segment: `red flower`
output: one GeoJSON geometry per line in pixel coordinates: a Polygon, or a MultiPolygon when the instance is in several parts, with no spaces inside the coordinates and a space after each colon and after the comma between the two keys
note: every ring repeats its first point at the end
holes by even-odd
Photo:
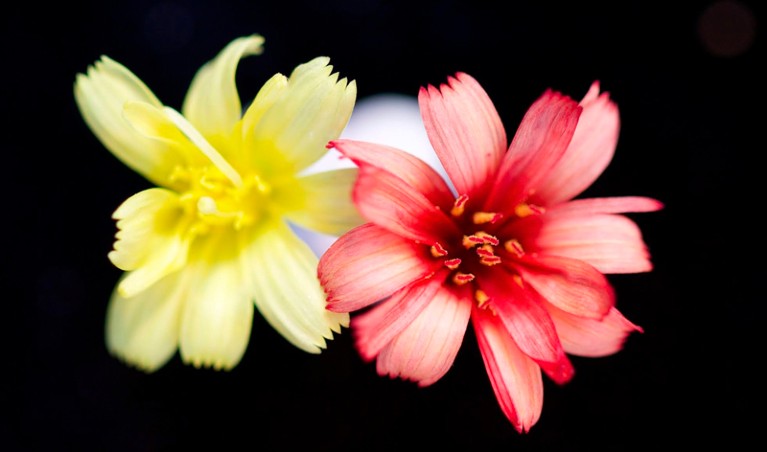
{"type": "Polygon", "coordinates": [[[328,309],[335,312],[350,312],[373,306],[351,320],[356,347],[365,360],[376,359],[378,374],[412,380],[425,387],[440,379],[452,365],[471,319],[490,380],[501,408],[518,432],[528,431],[540,418],[543,389],[541,371],[560,385],[570,380],[574,370],[566,354],[596,357],[618,352],[629,333],[642,329],[629,321],[615,308],[615,295],[604,274],[644,272],[653,268],[638,226],[621,213],[661,210],[661,202],[641,196],[572,200],[599,176],[612,158],[618,137],[619,119],[617,107],[595,82],[581,103],[549,89],[527,111],[508,149],[505,130],[489,97],[475,79],[461,72],[438,89],[432,86],[419,90],[419,105],[428,136],[457,193],[430,167],[412,155],[390,147],[353,140],[339,140],[329,143],[360,167],[353,195],[355,204],[368,223],[348,232],[332,245],[320,260],[319,275],[328,297],[328,309]]]}

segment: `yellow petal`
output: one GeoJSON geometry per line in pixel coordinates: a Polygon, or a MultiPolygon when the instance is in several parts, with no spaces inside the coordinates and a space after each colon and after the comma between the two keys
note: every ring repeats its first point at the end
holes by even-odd
{"type": "Polygon", "coordinates": [[[180,337],[180,350],[183,361],[198,367],[212,367],[218,370],[229,370],[239,363],[245,351],[250,338],[254,309],[252,295],[243,281],[243,275],[237,259],[233,257],[237,252],[234,239],[228,235],[219,235],[211,237],[199,238],[199,252],[184,271],[194,276],[189,280],[187,299],[183,310],[180,337]]]}
{"type": "MultiPolygon", "coordinates": [[[[241,141],[245,143],[252,143],[254,140],[254,133],[257,126],[267,111],[287,92],[288,80],[283,74],[276,74],[265,83],[259,91],[253,101],[247,109],[241,122],[241,141]]],[[[244,168],[250,171],[261,170],[264,168],[259,168],[254,164],[256,157],[267,153],[262,150],[254,152],[250,146],[241,146],[233,147],[231,160],[237,167],[244,168]]],[[[269,174],[262,174],[268,177],[269,174]]],[[[273,165],[279,167],[281,165],[273,165]]]]}
{"type": "Polygon", "coordinates": [[[299,184],[304,187],[305,197],[305,204],[301,210],[286,213],[286,217],[302,227],[326,234],[338,236],[359,225],[364,222],[354,205],[351,198],[351,191],[357,175],[357,168],[350,168],[337,170],[321,172],[298,178],[299,184]]]}
{"type": "Polygon", "coordinates": [[[177,195],[169,190],[158,188],[153,188],[137,193],[126,200],[112,215],[117,221],[118,230],[113,250],[107,255],[116,267],[129,271],[118,285],[118,291],[122,297],[130,297],[147,288],[165,276],[181,268],[185,263],[190,240],[187,236],[187,224],[184,220],[184,213],[177,195]]]}
{"type": "Polygon", "coordinates": [[[164,143],[149,139],[137,132],[123,117],[123,107],[128,102],[140,102],[156,107],[162,107],[161,103],[147,87],[124,66],[104,56],[87,70],[87,74],[78,74],[74,86],[74,94],[77,105],[86,123],[106,148],[127,165],[157,185],[166,185],[172,169],[181,158],[173,148],[164,143]]]}
{"type": "Polygon", "coordinates": [[[178,346],[180,311],[185,291],[182,284],[183,276],[180,271],[162,279],[134,297],[126,298],[120,295],[118,291],[114,292],[107,309],[105,333],[107,349],[114,355],[129,364],[148,372],[154,371],[166,363],[174,354],[178,346]]]}
{"type": "Polygon", "coordinates": [[[329,58],[319,57],[311,61],[297,67],[290,76],[286,92],[265,113],[254,129],[253,141],[244,143],[251,151],[262,157],[259,163],[267,167],[273,164],[268,160],[275,153],[281,155],[292,164],[294,171],[300,171],[319,159],[327,152],[326,145],[329,140],[336,139],[349,121],[356,97],[356,83],[352,81],[347,83],[346,79],[338,80],[338,74],[331,74],[332,66],[328,66],[329,58]]]}
{"type": "Polygon", "coordinates": [[[308,246],[294,235],[286,225],[280,223],[260,229],[251,242],[247,243],[241,256],[246,274],[250,276],[249,287],[254,291],[256,306],[264,317],[281,335],[298,348],[310,353],[320,353],[326,346],[326,339],[332,339],[333,332],[340,333],[341,328],[349,325],[349,315],[345,313],[335,313],[325,309],[326,304],[325,295],[319,284],[316,274],[318,259],[308,246]]]}
{"type": "Polygon", "coordinates": [[[235,125],[242,115],[242,108],[235,81],[235,72],[239,60],[247,56],[261,53],[264,38],[255,34],[250,36],[238,38],[230,43],[212,60],[203,66],[196,74],[191,84],[183,104],[182,113],[214,146],[220,146],[222,137],[228,137],[235,125]]]}

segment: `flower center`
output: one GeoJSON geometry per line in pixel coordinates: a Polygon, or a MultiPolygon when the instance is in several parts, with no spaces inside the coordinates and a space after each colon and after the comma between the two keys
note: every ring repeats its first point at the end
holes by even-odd
{"type": "MultiPolygon", "coordinates": [[[[510,223],[524,217],[543,213],[543,208],[523,202],[515,207],[511,215],[505,216],[500,213],[480,211],[467,211],[468,196],[464,194],[456,199],[450,211],[451,215],[464,233],[461,237],[447,239],[445,244],[436,242],[429,251],[435,259],[441,259],[444,266],[451,270],[450,282],[460,286],[472,283],[475,301],[479,307],[494,312],[491,299],[477,284],[477,276],[487,277],[489,269],[506,261],[512,261],[523,256],[525,252],[520,241],[513,237],[502,237],[503,232],[510,223]]],[[[512,266],[505,266],[504,271],[511,272],[517,282],[521,282],[519,276],[514,274],[512,266]]]]}
{"type": "Polygon", "coordinates": [[[225,176],[215,165],[200,167],[175,167],[171,179],[181,183],[185,188],[181,194],[182,205],[187,213],[195,218],[193,225],[194,231],[199,234],[207,234],[212,228],[229,227],[238,230],[254,223],[262,217],[264,212],[265,198],[271,191],[271,186],[256,175],[242,179],[241,184],[235,185],[230,178],[225,176]]]}

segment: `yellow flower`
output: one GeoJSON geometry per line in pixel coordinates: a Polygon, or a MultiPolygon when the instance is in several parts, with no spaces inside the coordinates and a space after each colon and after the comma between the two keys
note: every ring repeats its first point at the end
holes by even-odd
{"type": "Polygon", "coordinates": [[[184,363],[229,370],[240,362],[249,341],[255,306],[267,321],[292,344],[308,353],[320,353],[335,333],[348,326],[349,316],[325,310],[325,297],[316,277],[317,257],[291,230],[289,222],[314,231],[337,236],[362,222],[349,196],[357,169],[347,168],[312,174],[304,170],[327,153],[326,144],[340,135],[351,115],[356,95],[356,82],[339,79],[326,57],[319,57],[296,67],[288,78],[278,73],[264,84],[244,114],[235,84],[235,72],[239,59],[262,52],[263,37],[255,35],[235,39],[195,74],[180,113],[166,106],[127,68],[105,56],[75,78],[74,95],[85,122],[109,151],[156,186],[129,197],[114,213],[118,229],[110,261],[124,272],[111,298],[106,318],[106,341],[109,351],[127,363],[149,372],[161,367],[179,351],[184,363]]]}

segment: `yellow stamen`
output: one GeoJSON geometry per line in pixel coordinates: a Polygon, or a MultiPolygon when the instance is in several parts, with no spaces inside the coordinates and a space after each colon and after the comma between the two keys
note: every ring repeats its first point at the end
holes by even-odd
{"type": "Polygon", "coordinates": [[[473,274],[469,273],[456,272],[453,276],[452,280],[455,284],[459,285],[463,285],[475,279],[475,277],[473,274]]]}
{"type": "Polygon", "coordinates": [[[504,243],[504,249],[510,253],[518,257],[522,257],[525,253],[523,248],[521,244],[518,240],[514,239],[510,239],[504,243]]]}
{"type": "Polygon", "coordinates": [[[444,249],[440,243],[436,242],[435,243],[431,248],[430,251],[431,251],[431,255],[436,258],[439,257],[446,256],[448,253],[448,251],[444,249]]]}
{"type": "Polygon", "coordinates": [[[501,258],[498,256],[482,256],[480,259],[480,263],[487,266],[493,266],[498,264],[501,263],[501,258]]]}
{"type": "Polygon", "coordinates": [[[457,258],[454,259],[444,260],[444,265],[448,268],[452,270],[458,268],[461,262],[461,259],[457,258]]]}
{"type": "Polygon", "coordinates": [[[488,212],[475,212],[473,215],[472,220],[474,224],[480,224],[493,223],[497,221],[497,220],[501,218],[501,214],[488,212]]]}
{"type": "Polygon", "coordinates": [[[488,244],[495,246],[499,245],[499,240],[494,236],[487,233],[483,231],[479,231],[473,235],[483,240],[483,243],[488,244]]]}
{"type": "Polygon", "coordinates": [[[468,200],[468,196],[462,193],[455,201],[453,206],[451,210],[451,215],[457,217],[463,214],[465,205],[468,200]]]}
{"type": "Polygon", "coordinates": [[[473,235],[467,236],[465,234],[462,240],[462,245],[467,249],[469,249],[477,245],[485,243],[483,239],[475,235],[473,235]]]}
{"type": "Polygon", "coordinates": [[[524,203],[520,203],[513,209],[518,218],[523,218],[531,215],[544,213],[545,209],[542,207],[531,204],[524,203]]]}
{"type": "Polygon", "coordinates": [[[479,307],[481,308],[485,305],[490,301],[490,297],[483,291],[481,289],[477,289],[474,294],[475,299],[477,302],[479,307]]]}

